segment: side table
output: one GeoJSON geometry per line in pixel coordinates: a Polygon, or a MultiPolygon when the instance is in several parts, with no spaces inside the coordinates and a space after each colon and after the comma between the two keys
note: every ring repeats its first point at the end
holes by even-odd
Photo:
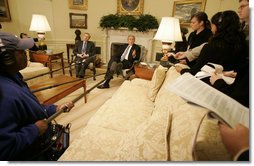
{"type": "Polygon", "coordinates": [[[136,64],[134,67],[135,73],[135,77],[144,79],[149,80],[151,80],[154,72],[157,66],[155,66],[151,68],[147,65],[142,65],[139,63],[140,64],[136,64]]]}
{"type": "Polygon", "coordinates": [[[51,78],[53,77],[52,66],[52,60],[61,59],[62,70],[64,75],[65,75],[64,66],[63,56],[63,52],[60,52],[58,53],[47,54],[43,53],[32,53],[30,56],[30,61],[33,62],[38,62],[42,63],[46,66],[48,66],[50,70],[50,74],[51,78]]]}

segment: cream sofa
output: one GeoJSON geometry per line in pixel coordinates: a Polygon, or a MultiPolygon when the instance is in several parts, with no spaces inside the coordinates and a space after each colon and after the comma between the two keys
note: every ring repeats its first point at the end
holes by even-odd
{"type": "MultiPolygon", "coordinates": [[[[48,73],[50,71],[48,67],[45,67],[42,63],[36,62],[31,62],[30,59],[30,54],[31,54],[29,50],[26,50],[27,58],[27,67],[22,70],[20,70],[20,72],[25,80],[29,78],[31,78],[35,76],[42,75],[40,74],[48,73]]],[[[49,77],[49,75],[45,75],[45,76],[39,78],[40,82],[41,80],[41,79],[45,77],[49,77]]],[[[31,83],[35,81],[31,79],[31,80],[28,81],[28,83],[31,83]]]]}
{"type": "Polygon", "coordinates": [[[151,81],[144,80],[136,78],[131,81],[125,81],[111,98],[106,102],[100,108],[89,121],[87,125],[81,132],[79,137],[75,139],[59,160],[62,161],[194,161],[196,160],[211,161],[232,160],[221,141],[220,135],[218,129],[217,120],[207,118],[207,109],[188,103],[180,97],[164,88],[179,76],[174,67],[172,67],[167,71],[161,66],[156,69],[151,81]]]}
{"type": "Polygon", "coordinates": [[[29,61],[27,67],[20,71],[21,74],[23,75],[24,79],[30,78],[41,74],[49,72],[49,68],[44,66],[42,63],[32,62],[29,61]]]}

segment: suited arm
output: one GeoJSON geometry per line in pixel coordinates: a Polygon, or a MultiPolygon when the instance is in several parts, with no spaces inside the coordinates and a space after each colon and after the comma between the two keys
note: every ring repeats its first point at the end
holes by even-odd
{"type": "Polygon", "coordinates": [[[140,46],[136,45],[135,44],[134,49],[132,55],[132,59],[133,63],[137,63],[140,59],[140,56],[141,50],[140,46]]]}
{"type": "Polygon", "coordinates": [[[134,49],[135,50],[135,54],[133,56],[133,60],[139,60],[140,58],[141,49],[140,46],[136,45],[134,49]]]}
{"type": "Polygon", "coordinates": [[[95,44],[93,42],[89,42],[90,46],[89,45],[89,49],[87,53],[88,55],[89,53],[89,57],[91,57],[95,55],[95,50],[96,52],[95,48],[95,44]]]}

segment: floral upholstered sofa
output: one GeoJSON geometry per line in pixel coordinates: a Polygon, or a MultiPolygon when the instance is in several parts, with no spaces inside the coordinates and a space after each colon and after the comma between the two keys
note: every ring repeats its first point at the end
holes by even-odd
{"type": "Polygon", "coordinates": [[[29,51],[25,52],[27,53],[27,67],[21,70],[20,71],[20,72],[25,80],[27,80],[28,85],[35,83],[37,83],[43,80],[44,79],[49,78],[50,74],[44,75],[41,74],[48,73],[50,72],[49,68],[44,66],[44,64],[37,62],[31,62],[30,59],[30,55],[29,57],[30,52],[29,51]],[[34,78],[35,76],[39,76],[37,75],[42,75],[42,77],[40,77],[37,79],[31,79],[29,78],[34,78]]]}
{"type": "Polygon", "coordinates": [[[20,72],[23,76],[25,79],[29,78],[45,73],[49,72],[49,68],[44,66],[42,63],[32,62],[29,61],[27,67],[20,71],[20,72]]]}
{"type": "Polygon", "coordinates": [[[125,81],[111,98],[106,102],[100,108],[89,121],[86,127],[82,129],[79,137],[75,139],[59,160],[62,161],[193,161],[197,160],[206,161],[213,161],[232,160],[221,141],[217,123],[217,120],[208,118],[206,109],[190,103],[164,88],[179,76],[174,67],[172,67],[168,70],[160,66],[155,71],[151,81],[136,78],[131,81],[125,81]]]}

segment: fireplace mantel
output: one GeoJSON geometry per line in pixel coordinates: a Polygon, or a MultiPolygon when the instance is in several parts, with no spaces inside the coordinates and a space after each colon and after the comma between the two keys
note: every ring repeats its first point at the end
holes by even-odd
{"type": "Polygon", "coordinates": [[[121,28],[116,30],[114,29],[106,29],[105,31],[104,48],[104,52],[106,52],[106,55],[103,55],[103,60],[106,64],[109,61],[110,57],[110,47],[112,42],[116,42],[127,43],[127,38],[130,34],[134,35],[136,39],[135,42],[137,44],[141,45],[145,47],[145,51],[144,60],[147,61],[153,61],[154,58],[152,56],[153,42],[153,38],[156,32],[156,30],[150,30],[146,32],[142,32],[138,31],[135,30],[131,31],[126,28],[121,28]]]}

